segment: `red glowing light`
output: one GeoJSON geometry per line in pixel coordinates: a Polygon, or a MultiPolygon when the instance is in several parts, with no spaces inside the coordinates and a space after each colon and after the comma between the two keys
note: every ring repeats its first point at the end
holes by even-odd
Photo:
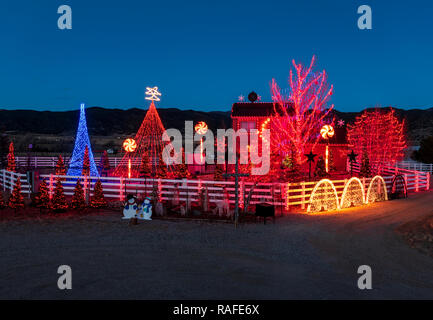
{"type": "Polygon", "coordinates": [[[406,122],[398,120],[393,109],[387,110],[377,109],[373,111],[364,111],[361,115],[357,117],[354,124],[348,126],[348,142],[353,146],[353,150],[359,155],[366,153],[370,162],[376,166],[376,169],[380,171],[382,166],[388,163],[403,159],[404,151],[407,148],[404,127],[406,122]]]}
{"type": "Polygon", "coordinates": [[[273,150],[283,156],[294,153],[295,158],[298,164],[306,163],[304,155],[307,149],[314,149],[321,137],[317,134],[334,106],[327,107],[327,103],[333,91],[333,86],[328,86],[327,81],[327,75],[325,71],[319,72],[312,71],[316,57],[313,57],[309,67],[305,67],[301,64],[296,64],[295,61],[292,62],[296,72],[290,71],[289,82],[290,88],[288,96],[284,93],[273,79],[271,86],[272,96],[274,103],[274,116],[272,120],[271,133],[271,146],[273,150]]]}
{"type": "Polygon", "coordinates": [[[143,159],[148,159],[148,163],[151,168],[151,173],[155,174],[160,163],[164,161],[160,161],[163,156],[163,152],[164,148],[167,143],[162,140],[162,137],[165,130],[157,111],[153,101],[152,101],[144,119],[134,139],[136,143],[136,149],[132,152],[126,152],[118,166],[115,168],[114,176],[126,177],[129,176],[129,160],[131,160],[132,167],[131,168],[131,178],[135,178],[140,176],[140,166],[136,165],[143,162],[143,159]]]}

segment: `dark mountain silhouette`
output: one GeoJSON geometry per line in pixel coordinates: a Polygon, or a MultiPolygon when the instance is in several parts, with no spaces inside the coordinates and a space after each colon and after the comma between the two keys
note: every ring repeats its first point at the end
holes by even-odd
{"type": "MultiPolygon", "coordinates": [[[[67,135],[74,134],[77,128],[79,115],[79,110],[59,112],[51,111],[15,110],[0,110],[0,128],[8,132],[46,134],[67,135]]],[[[141,109],[135,108],[126,110],[116,109],[107,109],[99,107],[86,108],[88,130],[90,135],[96,135],[105,136],[119,134],[130,134],[135,133],[144,119],[147,109],[141,109]]],[[[157,109],[165,128],[175,128],[180,129],[184,128],[184,120],[191,120],[195,122],[200,121],[205,121],[211,129],[231,127],[230,112],[204,112],[192,110],[182,110],[174,108],[168,108],[166,109],[157,109]]]]}
{"type": "MultiPolygon", "coordinates": [[[[23,110],[0,110],[0,128],[7,132],[61,135],[75,135],[79,114],[79,110],[62,112],[23,110]]],[[[130,135],[136,132],[144,118],[147,109],[134,108],[129,110],[113,109],[107,109],[99,107],[91,107],[86,110],[89,134],[95,136],[130,135]]],[[[160,108],[158,111],[165,127],[183,130],[185,120],[200,121],[205,121],[211,129],[231,127],[230,111],[224,112],[215,111],[209,112],[171,108],[164,109],[160,108]]],[[[395,109],[398,116],[406,119],[408,138],[415,143],[424,137],[433,134],[433,108],[424,110],[418,109],[405,110],[395,109]]],[[[335,114],[338,119],[343,119],[347,123],[352,123],[359,112],[342,112],[335,110],[335,114]]]]}

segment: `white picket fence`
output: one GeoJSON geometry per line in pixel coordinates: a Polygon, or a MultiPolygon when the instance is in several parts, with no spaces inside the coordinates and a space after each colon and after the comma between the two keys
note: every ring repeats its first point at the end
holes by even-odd
{"type": "Polygon", "coordinates": [[[429,173],[433,174],[433,163],[427,164],[414,161],[399,161],[401,162],[397,162],[396,165],[399,168],[409,170],[425,172],[429,172],[429,173]]]}
{"type": "MultiPolygon", "coordinates": [[[[430,173],[426,172],[404,169],[397,166],[391,166],[387,165],[382,167],[379,173],[383,176],[391,176],[402,175],[406,182],[407,188],[409,192],[417,192],[421,190],[429,190],[430,186],[430,173]]],[[[360,172],[361,163],[353,163],[353,172],[358,173],[360,172]]],[[[347,169],[350,173],[350,163],[348,161],[347,169]]],[[[372,163],[371,167],[374,172],[376,166],[372,163]]]]}
{"type": "MultiPolygon", "coordinates": [[[[52,197],[56,182],[58,178],[62,179],[62,185],[66,196],[72,196],[78,178],[91,197],[92,196],[95,183],[100,178],[103,188],[105,197],[109,200],[124,201],[128,193],[141,197],[151,196],[153,191],[157,190],[162,200],[167,201],[177,199],[182,202],[198,203],[200,190],[207,190],[209,202],[214,203],[228,198],[232,205],[235,201],[235,186],[233,181],[190,180],[148,179],[110,177],[58,176],[52,175],[41,175],[39,179],[44,179],[48,185],[52,197]]],[[[250,205],[266,202],[290,211],[290,207],[296,206],[302,209],[306,209],[309,203],[311,194],[318,181],[308,181],[288,183],[259,183],[255,185],[253,182],[241,181],[239,188],[239,201],[242,208],[250,190],[254,187],[251,197],[250,205]]],[[[429,174],[417,172],[400,172],[389,172],[389,175],[383,176],[388,192],[390,191],[395,174],[402,174],[406,182],[408,192],[415,192],[429,189],[429,174]]],[[[25,174],[19,174],[0,169],[0,185],[4,191],[13,189],[18,175],[22,184],[22,192],[30,195],[31,187],[25,174]]],[[[343,191],[348,179],[332,180],[332,182],[336,189],[339,199],[341,199],[343,191]]],[[[371,178],[361,178],[364,190],[368,190],[371,178]]]]}
{"type": "MultiPolygon", "coordinates": [[[[19,167],[42,168],[48,168],[46,167],[52,168],[56,166],[58,160],[58,156],[52,157],[32,156],[16,156],[16,162],[19,167]]],[[[117,166],[120,162],[122,158],[120,157],[108,157],[110,165],[113,168],[117,166]]],[[[69,165],[70,157],[63,157],[64,162],[66,167],[70,166],[69,165]]],[[[136,159],[135,163],[132,164],[139,167],[140,164],[140,160],[136,159]]],[[[98,165],[100,161],[100,157],[95,157],[95,163],[98,165]]]]}
{"type": "Polygon", "coordinates": [[[32,190],[31,185],[29,182],[26,174],[22,174],[11,172],[4,170],[0,170],[0,186],[1,190],[11,192],[13,189],[15,185],[18,178],[19,176],[21,184],[21,189],[23,194],[27,194],[30,198],[31,190],[32,190]]]}

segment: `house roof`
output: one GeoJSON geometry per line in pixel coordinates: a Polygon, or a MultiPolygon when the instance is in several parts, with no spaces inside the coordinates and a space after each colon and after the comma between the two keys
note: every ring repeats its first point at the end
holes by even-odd
{"type": "Polygon", "coordinates": [[[275,111],[274,110],[274,102],[238,102],[233,104],[231,116],[234,117],[268,117],[273,115],[275,111]]]}

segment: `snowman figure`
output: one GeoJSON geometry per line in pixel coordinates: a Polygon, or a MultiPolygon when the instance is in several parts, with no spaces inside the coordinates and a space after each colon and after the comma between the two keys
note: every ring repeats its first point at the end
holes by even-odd
{"type": "Polygon", "coordinates": [[[139,218],[145,220],[153,220],[151,219],[152,213],[152,206],[151,199],[148,197],[146,197],[140,209],[141,209],[140,211],[139,218]]]}
{"type": "Polygon", "coordinates": [[[123,215],[122,219],[130,219],[136,217],[139,210],[140,209],[138,204],[137,203],[136,199],[133,195],[129,194],[128,193],[127,200],[124,205],[123,213],[124,217],[123,215]]]}

